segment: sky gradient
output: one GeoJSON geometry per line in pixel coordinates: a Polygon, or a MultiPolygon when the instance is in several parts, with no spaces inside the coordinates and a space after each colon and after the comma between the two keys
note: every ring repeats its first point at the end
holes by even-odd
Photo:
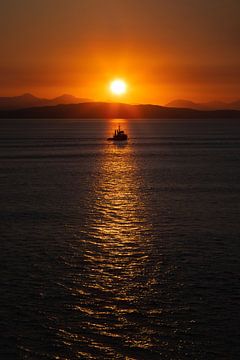
{"type": "Polygon", "coordinates": [[[167,1],[155,0],[9,0],[0,2],[0,33],[1,51],[0,74],[0,96],[10,96],[28,92],[44,97],[53,97],[66,93],[95,100],[116,100],[108,91],[108,82],[117,77],[123,78],[129,83],[129,92],[120,100],[135,103],[155,103],[162,104],[177,98],[185,98],[196,101],[222,100],[229,101],[240,98],[240,2],[236,0],[173,0],[167,1]]]}

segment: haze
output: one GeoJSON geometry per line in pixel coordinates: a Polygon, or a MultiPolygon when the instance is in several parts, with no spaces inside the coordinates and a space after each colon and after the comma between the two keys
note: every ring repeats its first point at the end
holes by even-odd
{"type": "Polygon", "coordinates": [[[168,2],[160,0],[81,0],[12,0],[0,3],[0,30],[1,52],[0,77],[0,96],[11,96],[26,92],[31,92],[38,96],[52,97],[67,93],[96,100],[112,100],[107,87],[110,80],[119,77],[125,79],[129,85],[127,94],[123,97],[123,101],[135,103],[157,103],[162,104],[177,98],[186,98],[196,101],[224,100],[230,101],[238,98],[240,93],[240,49],[239,45],[240,23],[240,2],[236,0],[201,0],[172,0],[168,2]]]}

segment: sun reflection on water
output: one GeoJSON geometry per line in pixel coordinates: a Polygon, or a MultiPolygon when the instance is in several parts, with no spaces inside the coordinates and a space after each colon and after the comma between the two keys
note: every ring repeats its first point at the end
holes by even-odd
{"type": "MultiPolygon", "coordinates": [[[[145,271],[151,249],[149,242],[151,227],[149,223],[143,199],[141,195],[141,184],[142,178],[137,169],[137,165],[131,143],[127,143],[120,145],[111,142],[107,144],[99,165],[98,176],[93,179],[91,196],[92,202],[89,212],[84,252],[85,274],[85,282],[81,284],[81,295],[83,300],[75,309],[86,316],[86,321],[82,321],[81,325],[87,329],[101,336],[106,336],[109,341],[119,339],[120,343],[128,346],[132,341],[132,347],[151,348],[151,336],[147,332],[140,341],[139,335],[135,334],[135,325],[136,319],[141,317],[137,307],[147,289],[145,271]]],[[[119,125],[119,120],[113,120],[109,125],[109,132],[119,125]]],[[[120,121],[124,131],[128,131],[127,121],[120,121]]]]}
{"type": "MultiPolygon", "coordinates": [[[[141,192],[140,187],[141,179],[137,174],[135,161],[130,144],[120,144],[109,143],[106,149],[100,165],[100,171],[98,179],[94,186],[95,202],[92,209],[92,219],[91,230],[89,234],[94,244],[97,245],[97,252],[87,252],[86,255],[94,266],[94,270],[101,275],[100,283],[107,288],[113,288],[117,289],[116,295],[119,296],[119,291],[118,286],[122,287],[122,283],[134,278],[141,273],[143,269],[142,264],[147,258],[146,247],[147,249],[147,240],[144,236],[144,252],[142,247],[143,233],[146,234],[149,227],[146,217],[144,205],[141,198],[141,192]]],[[[135,285],[133,284],[128,284],[127,287],[135,285]]]]}

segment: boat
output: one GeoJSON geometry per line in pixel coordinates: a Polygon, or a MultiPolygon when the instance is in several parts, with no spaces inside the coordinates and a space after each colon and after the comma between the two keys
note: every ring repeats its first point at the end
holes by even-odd
{"type": "Polygon", "coordinates": [[[127,134],[125,134],[123,130],[120,129],[120,125],[119,124],[118,129],[116,129],[113,135],[113,137],[107,139],[107,140],[118,141],[126,141],[128,138],[127,134]]]}

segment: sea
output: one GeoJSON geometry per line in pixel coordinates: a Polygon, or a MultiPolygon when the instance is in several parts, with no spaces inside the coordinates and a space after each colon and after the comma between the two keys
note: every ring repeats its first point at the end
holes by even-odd
{"type": "Polygon", "coordinates": [[[240,119],[189,120],[115,119],[64,119],[24,120],[2,119],[0,125],[0,360],[28,359],[33,360],[48,359],[71,360],[79,359],[220,360],[238,360],[240,354],[240,119]],[[123,144],[107,141],[119,124],[130,139],[123,144]]]}

